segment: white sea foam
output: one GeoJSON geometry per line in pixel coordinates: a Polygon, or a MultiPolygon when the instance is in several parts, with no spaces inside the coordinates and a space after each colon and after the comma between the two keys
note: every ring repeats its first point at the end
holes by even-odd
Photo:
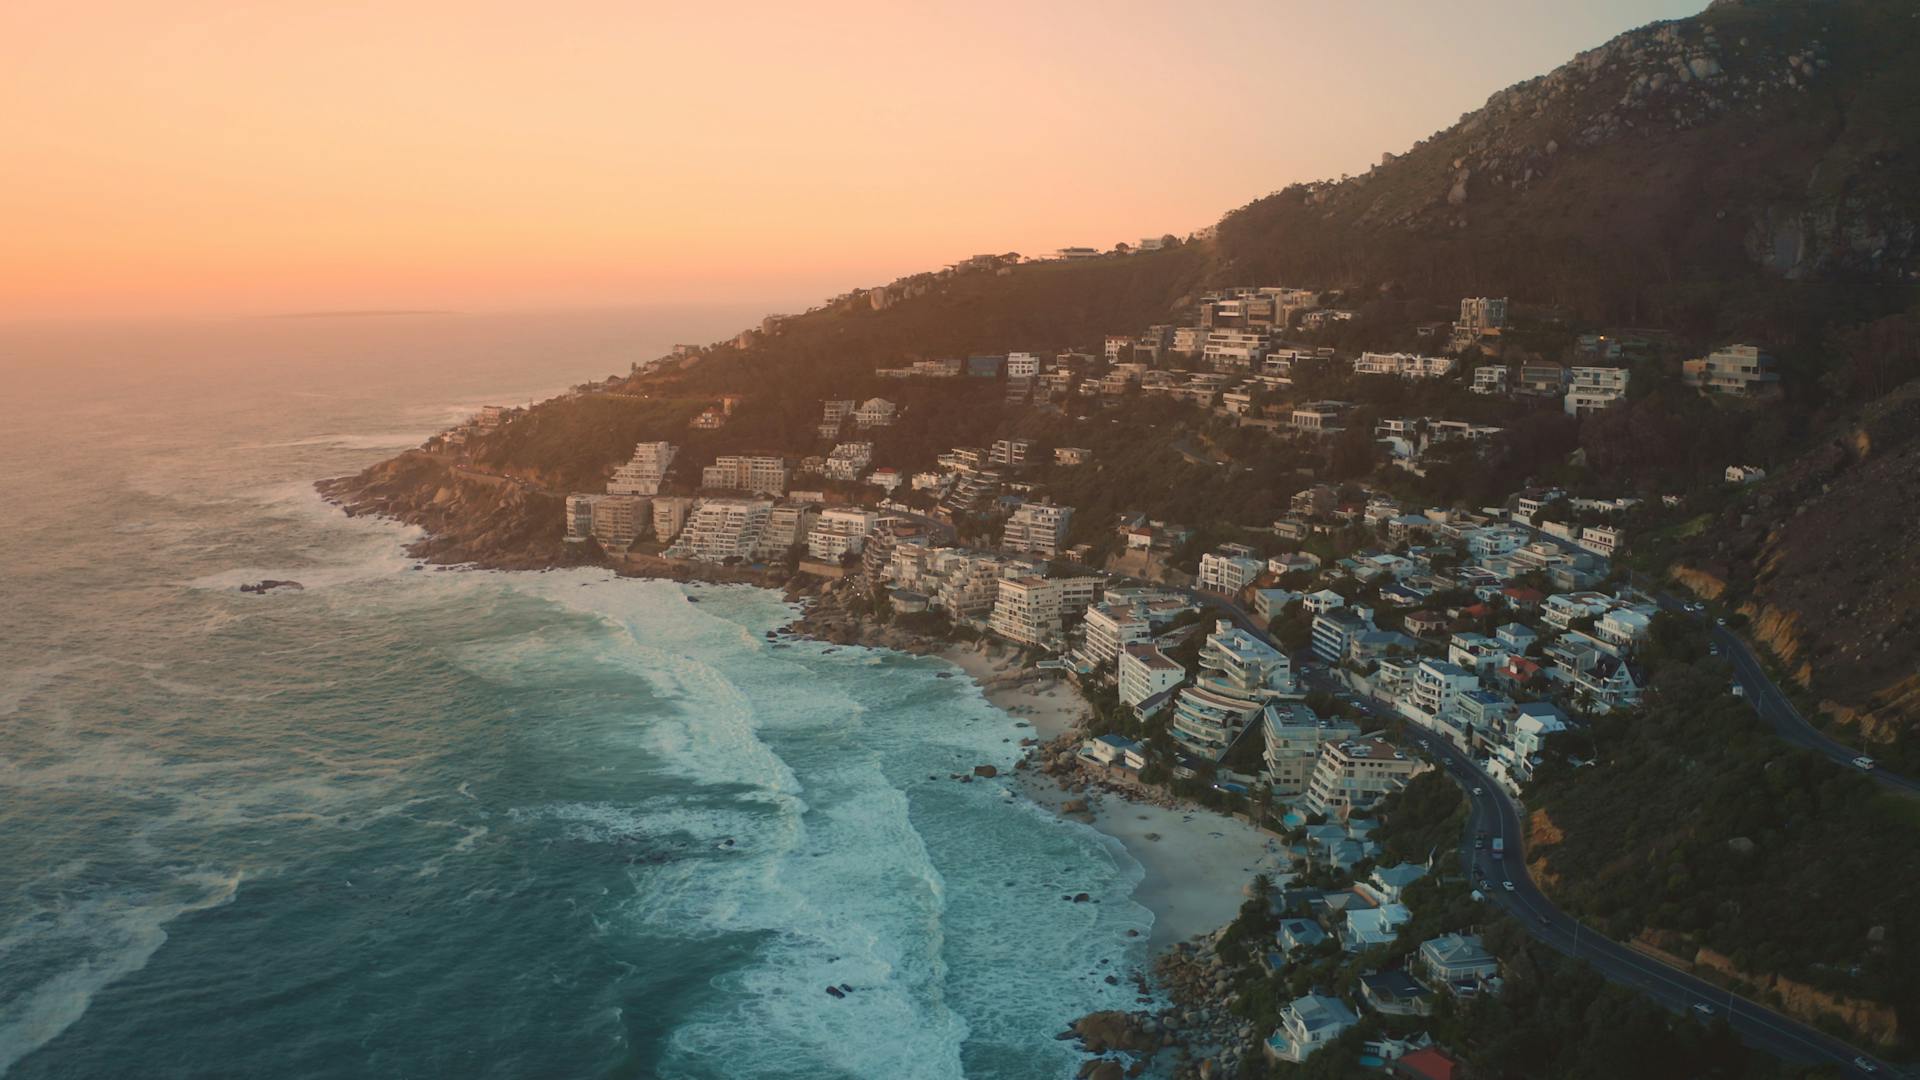
{"type": "MultiPolygon", "coordinates": [[[[1092,1008],[1131,1006],[1131,986],[1104,982],[1141,960],[1149,914],[1127,899],[1142,873],[1137,863],[1085,826],[1060,821],[987,781],[962,787],[946,777],[986,761],[1011,766],[1016,729],[966,684],[911,670],[883,651],[806,645],[772,652],[762,636],[791,613],[776,595],[758,590],[698,588],[690,605],[679,587],[578,571],[518,579],[513,585],[604,621],[606,637],[572,651],[635,676],[677,707],[672,715],[647,714],[641,746],[675,775],[715,788],[715,799],[653,798],[616,803],[557,804],[520,811],[521,820],[549,820],[576,842],[669,846],[674,858],[638,861],[630,870],[636,893],[622,916],[652,933],[678,937],[751,934],[761,941],[751,963],[719,977],[722,993],[675,1025],[661,1075],[954,1077],[968,1071],[968,1055],[987,1054],[978,1072],[1045,1073],[1070,1069],[1071,1051],[1035,1041],[1092,1008]],[[1061,896],[1092,891],[1102,904],[1071,904],[1061,896]],[[854,989],[842,999],[824,992],[842,983],[854,989]]],[[[492,650],[470,662],[507,679],[536,678],[539,652],[557,644],[543,635],[526,655],[492,650]]]]}
{"type": "Polygon", "coordinates": [[[167,940],[166,925],[183,914],[226,904],[236,895],[241,882],[240,873],[199,873],[184,876],[155,896],[106,895],[66,903],[27,920],[0,947],[0,957],[51,938],[80,946],[85,958],[44,979],[0,1007],[0,1075],[27,1054],[59,1035],[84,1014],[94,995],[105,986],[142,968],[167,940]]]}

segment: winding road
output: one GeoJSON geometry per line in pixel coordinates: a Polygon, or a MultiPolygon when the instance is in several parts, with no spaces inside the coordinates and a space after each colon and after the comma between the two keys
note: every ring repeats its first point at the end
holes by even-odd
{"type": "MultiPolygon", "coordinates": [[[[1670,1010],[1706,1022],[1723,1018],[1745,1045],[1793,1062],[1838,1065],[1846,1075],[1899,1077],[1908,1074],[1802,1022],[1586,928],[1577,919],[1558,908],[1532,881],[1525,862],[1524,807],[1448,740],[1431,733],[1419,735],[1422,746],[1471,799],[1468,824],[1458,852],[1460,865],[1493,904],[1512,914],[1530,935],[1557,951],[1588,963],[1608,980],[1638,992],[1670,1010]],[[1503,838],[1504,858],[1493,857],[1491,838],[1503,838]],[[1485,835],[1487,847],[1475,848],[1475,839],[1485,835]]],[[[1360,697],[1360,707],[1382,721],[1399,717],[1375,701],[1360,697]]]]}

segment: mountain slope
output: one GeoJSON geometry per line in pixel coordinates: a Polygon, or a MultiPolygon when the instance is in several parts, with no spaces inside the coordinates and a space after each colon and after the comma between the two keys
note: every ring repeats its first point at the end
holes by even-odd
{"type": "Polygon", "coordinates": [[[1717,3],[1700,16],[1632,30],[1540,77],[1502,91],[1460,122],[1361,176],[1337,182],[1294,186],[1227,215],[1218,231],[1225,269],[1237,279],[1389,285],[1428,297],[1490,294],[1564,306],[1590,318],[1663,326],[1689,333],[1793,331],[1810,315],[1822,322],[1837,309],[1886,307],[1885,289],[1913,282],[1920,262],[1920,67],[1910,63],[1920,30],[1912,5],[1859,0],[1717,3]]]}

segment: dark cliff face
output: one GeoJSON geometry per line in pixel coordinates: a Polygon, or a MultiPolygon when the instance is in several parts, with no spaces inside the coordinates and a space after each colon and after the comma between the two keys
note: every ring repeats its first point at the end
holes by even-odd
{"type": "Polygon", "coordinates": [[[1798,283],[1890,287],[1914,281],[1920,260],[1920,66],[1909,62],[1920,33],[1910,5],[1875,2],[1720,3],[1698,17],[1643,27],[1578,56],[1553,72],[1494,94],[1482,109],[1359,177],[1287,189],[1227,215],[1219,229],[1222,258],[1236,277],[1389,286],[1430,298],[1487,293],[1568,306],[1589,317],[1706,332],[1731,329],[1742,313],[1735,297],[1798,283]]]}
{"type": "Polygon", "coordinates": [[[593,562],[598,554],[590,545],[569,545],[563,541],[564,498],[549,494],[514,479],[486,475],[458,466],[446,457],[413,450],[351,476],[320,482],[320,493],[352,514],[378,514],[424,528],[428,536],[409,547],[412,554],[436,563],[468,563],[494,568],[523,568],[593,562]]]}
{"type": "Polygon", "coordinates": [[[1903,772],[1920,763],[1920,545],[1913,540],[1920,507],[1920,382],[1912,382],[1870,405],[1719,518],[1682,560],[1728,586],[1752,621],[1751,630],[1795,680],[1819,697],[1822,709],[1841,722],[1858,728],[1859,738],[1903,772]]]}

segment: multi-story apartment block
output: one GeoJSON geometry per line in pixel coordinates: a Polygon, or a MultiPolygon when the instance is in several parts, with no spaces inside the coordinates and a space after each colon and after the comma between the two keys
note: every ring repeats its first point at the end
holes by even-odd
{"type": "Polygon", "coordinates": [[[1376,735],[1339,741],[1326,745],[1318,758],[1301,805],[1309,812],[1333,818],[1345,818],[1353,812],[1367,809],[1404,786],[1409,779],[1428,768],[1376,735]]]}
{"type": "Polygon", "coordinates": [[[1453,325],[1451,346],[1456,352],[1480,343],[1486,338],[1498,336],[1507,323],[1507,298],[1462,298],[1459,318],[1453,325]]]}
{"type": "Polygon", "coordinates": [[[1018,466],[1026,464],[1030,452],[1033,446],[1033,440],[1022,438],[997,440],[989,449],[989,463],[995,465],[1018,466]]]}
{"type": "Polygon", "coordinates": [[[1749,345],[1731,345],[1722,348],[1703,358],[1685,361],[1683,365],[1683,382],[1706,393],[1739,397],[1755,397],[1778,392],[1780,376],[1774,368],[1774,358],[1762,348],[1749,345]]]}
{"type": "Polygon", "coordinates": [[[1118,697],[1122,705],[1133,708],[1179,686],[1186,679],[1185,669],[1152,644],[1134,644],[1126,647],[1117,657],[1118,697]]]}
{"type": "Polygon", "coordinates": [[[1151,642],[1154,628],[1144,611],[1131,604],[1107,602],[1088,609],[1083,625],[1084,638],[1079,655],[1098,670],[1116,664],[1121,652],[1131,645],[1151,642]]]}
{"type": "Polygon", "coordinates": [[[1617,527],[1598,525],[1590,525],[1582,528],[1578,541],[1579,546],[1600,556],[1611,559],[1623,541],[1623,531],[1617,527]]]}
{"type": "Polygon", "coordinates": [[[1000,579],[990,623],[993,632],[1022,645],[1050,648],[1060,644],[1065,618],[1084,612],[1097,598],[1103,579],[1096,577],[1050,578],[1027,576],[1000,579]]]}
{"type": "Polygon", "coordinates": [[[1350,403],[1333,401],[1308,402],[1294,409],[1290,416],[1290,426],[1296,430],[1315,435],[1334,434],[1344,430],[1344,420],[1350,407],[1350,403]]]}
{"type": "Polygon", "coordinates": [[[1186,753],[1212,760],[1219,759],[1268,701],[1294,693],[1295,687],[1289,660],[1270,645],[1222,619],[1207,639],[1198,659],[1202,672],[1193,685],[1182,689],[1175,703],[1171,735],[1186,753]]]}
{"type": "Polygon", "coordinates": [[[1366,352],[1353,362],[1353,373],[1396,376],[1415,379],[1439,377],[1450,373],[1458,364],[1453,357],[1431,357],[1402,353],[1387,354],[1366,352]]]}
{"type": "Polygon", "coordinates": [[[860,552],[867,537],[872,530],[877,517],[873,510],[834,508],[822,512],[806,535],[809,556],[814,560],[832,563],[851,553],[860,552]]]}
{"type": "Polygon", "coordinates": [[[694,508],[683,531],[668,553],[701,561],[717,563],[750,559],[759,546],[771,515],[772,503],[760,500],[722,498],[701,500],[694,508]]]}
{"type": "Polygon", "coordinates": [[[1626,368],[1604,367],[1573,367],[1571,371],[1572,380],[1564,397],[1564,408],[1567,415],[1575,416],[1588,414],[1610,408],[1626,395],[1630,373],[1626,368]]]}
{"type": "Polygon", "coordinates": [[[1559,397],[1563,395],[1567,386],[1567,370],[1556,364],[1526,364],[1519,367],[1517,392],[1530,395],[1559,397]]]}
{"type": "Polygon", "coordinates": [[[1262,560],[1231,553],[1207,553],[1199,559],[1197,586],[1201,589],[1229,596],[1237,595],[1261,575],[1266,568],[1262,560]]]}
{"type": "Polygon", "coordinates": [[[853,414],[856,427],[866,429],[890,426],[895,422],[898,407],[893,402],[877,397],[866,401],[857,407],[853,414]]]}
{"type": "Polygon", "coordinates": [[[631,546],[645,531],[650,522],[650,500],[644,496],[607,494],[575,494],[567,496],[566,505],[567,542],[582,542],[590,537],[596,540],[608,551],[621,551],[631,546]]]}
{"type": "Polygon", "coordinates": [[[616,469],[607,486],[607,493],[651,496],[658,493],[663,480],[677,452],[677,448],[667,442],[645,442],[637,444],[630,460],[616,469]]]}
{"type": "Polygon", "coordinates": [[[652,499],[652,528],[655,541],[662,544],[670,544],[680,536],[691,514],[694,500],[688,497],[676,497],[663,496],[652,499]]]}
{"type": "Polygon", "coordinates": [[[1338,664],[1348,657],[1352,644],[1357,637],[1374,629],[1373,624],[1362,610],[1343,606],[1329,609],[1316,614],[1311,628],[1311,648],[1316,657],[1329,664],[1338,664]]]}
{"type": "Polygon", "coordinates": [[[1483,365],[1475,369],[1471,391],[1480,394],[1505,394],[1510,388],[1510,371],[1505,365],[1483,365]]]}
{"type": "Polygon", "coordinates": [[[1451,662],[1428,659],[1421,661],[1414,673],[1412,693],[1403,701],[1419,714],[1417,718],[1423,723],[1429,724],[1453,715],[1459,695],[1478,688],[1479,678],[1474,672],[1451,662]]]}
{"type": "Polygon", "coordinates": [[[1172,336],[1170,350],[1174,354],[1186,357],[1195,357],[1200,355],[1204,350],[1209,331],[1206,327],[1195,326],[1175,328],[1172,336]]]}
{"type": "Polygon", "coordinates": [[[1008,551],[1028,553],[1051,559],[1058,555],[1064,544],[1071,521],[1072,508],[1047,503],[1029,502],[1021,505],[1007,522],[1003,535],[1002,547],[1008,551]]]}
{"type": "Polygon", "coordinates": [[[1256,330],[1215,329],[1208,334],[1202,349],[1202,358],[1217,369],[1247,370],[1259,364],[1264,358],[1270,345],[1268,333],[1256,330]]]}
{"type": "Polygon", "coordinates": [[[823,465],[823,475],[830,479],[846,482],[858,481],[871,464],[873,447],[871,442],[848,442],[836,445],[826,458],[823,465]]]}
{"type": "Polygon", "coordinates": [[[789,479],[789,469],[785,460],[781,457],[728,455],[719,457],[702,471],[702,487],[712,489],[737,490],[778,496],[786,492],[789,479]]]}
{"type": "Polygon", "coordinates": [[[932,595],[933,605],[957,618],[975,619],[988,616],[998,599],[999,581],[1005,578],[1031,575],[1041,568],[1030,561],[1015,559],[997,553],[968,551],[960,549],[941,549],[935,553],[929,570],[937,576],[938,584],[932,595]]]}
{"type": "Polygon", "coordinates": [[[1030,378],[1040,374],[1042,363],[1040,357],[1036,354],[1027,352],[1008,353],[1005,371],[1010,378],[1030,378]]]}
{"type": "Polygon", "coordinates": [[[1267,779],[1275,796],[1285,798],[1301,795],[1306,791],[1322,747],[1327,744],[1354,739],[1361,735],[1358,726],[1346,719],[1322,719],[1305,705],[1297,702],[1272,702],[1265,707],[1263,719],[1267,779]]]}
{"type": "Polygon", "coordinates": [[[814,508],[807,505],[776,505],[770,512],[767,527],[755,552],[756,558],[765,558],[784,554],[796,544],[804,542],[816,515],[814,508]]]}

